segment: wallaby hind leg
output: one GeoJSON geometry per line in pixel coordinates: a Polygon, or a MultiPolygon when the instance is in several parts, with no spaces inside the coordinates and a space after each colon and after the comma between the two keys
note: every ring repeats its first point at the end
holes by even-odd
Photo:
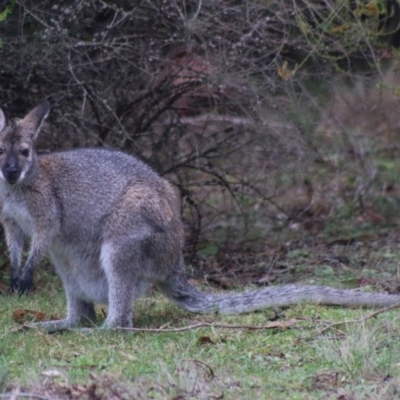
{"type": "Polygon", "coordinates": [[[72,275],[68,266],[69,261],[62,257],[55,257],[53,253],[52,258],[58,273],[62,280],[67,299],[67,318],[60,320],[47,321],[33,324],[35,326],[43,328],[50,331],[64,330],[73,328],[83,323],[95,324],[96,320],[96,315],[93,303],[82,298],[83,293],[75,280],[74,276],[72,275]]]}
{"type": "Polygon", "coordinates": [[[101,250],[101,265],[106,275],[108,284],[108,292],[109,303],[108,314],[103,326],[105,328],[109,328],[124,327],[128,328],[133,326],[133,304],[140,296],[144,294],[150,283],[141,277],[138,273],[141,267],[135,268],[135,264],[140,264],[140,247],[137,243],[133,243],[126,246],[121,245],[117,240],[116,242],[103,243],[101,250]]]}

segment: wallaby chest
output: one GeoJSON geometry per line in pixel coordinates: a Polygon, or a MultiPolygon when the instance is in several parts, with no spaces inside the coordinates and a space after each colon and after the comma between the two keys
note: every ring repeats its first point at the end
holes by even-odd
{"type": "Polygon", "coordinates": [[[2,219],[11,219],[21,228],[25,235],[32,237],[34,230],[34,220],[24,200],[19,198],[9,193],[6,194],[1,196],[3,205],[1,213],[2,219]]]}

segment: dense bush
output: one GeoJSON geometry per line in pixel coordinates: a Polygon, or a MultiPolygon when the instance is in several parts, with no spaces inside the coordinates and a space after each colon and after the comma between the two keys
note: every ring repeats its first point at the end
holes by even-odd
{"type": "Polygon", "coordinates": [[[80,146],[113,146],[137,154],[174,182],[182,194],[184,215],[194,251],[202,228],[210,227],[225,239],[228,227],[214,223],[223,211],[227,221],[233,221],[235,235],[242,235],[250,224],[265,223],[260,208],[273,205],[275,211],[289,217],[287,210],[274,197],[283,178],[275,179],[274,171],[290,169],[299,171],[304,160],[323,162],[323,153],[314,132],[324,114],[332,84],[344,76],[351,85],[361,77],[366,83],[395,59],[392,47],[398,47],[398,3],[392,0],[361,2],[339,1],[175,0],[107,1],[67,0],[55,2],[48,0],[14,0],[3,3],[1,27],[0,105],[11,115],[20,116],[45,97],[50,99],[53,109],[40,144],[41,149],[50,150],[80,146]]]}

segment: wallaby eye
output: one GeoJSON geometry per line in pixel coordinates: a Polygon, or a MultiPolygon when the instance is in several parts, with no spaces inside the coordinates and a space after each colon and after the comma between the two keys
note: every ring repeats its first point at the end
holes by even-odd
{"type": "Polygon", "coordinates": [[[0,154],[1,156],[4,152],[4,149],[2,148],[0,148],[0,154]]]}
{"type": "Polygon", "coordinates": [[[22,156],[27,157],[29,156],[29,149],[22,149],[21,152],[20,152],[22,156]]]}

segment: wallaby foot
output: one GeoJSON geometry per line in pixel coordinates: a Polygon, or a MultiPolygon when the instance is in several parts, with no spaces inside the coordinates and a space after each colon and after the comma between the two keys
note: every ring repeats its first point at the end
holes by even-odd
{"type": "Polygon", "coordinates": [[[133,328],[132,315],[130,315],[125,318],[111,319],[107,318],[103,324],[101,326],[102,329],[126,328],[133,328]]]}
{"type": "MultiPolygon", "coordinates": [[[[104,325],[93,327],[73,327],[65,320],[61,320],[59,321],[49,321],[37,323],[26,323],[21,327],[24,329],[41,329],[45,331],[49,334],[62,333],[66,331],[91,334],[98,332],[109,331],[111,327],[104,325]]],[[[121,329],[120,332],[124,334],[129,332],[129,327],[123,327],[127,330],[121,329]]],[[[122,327],[114,327],[113,329],[117,330],[122,327]]]]}
{"type": "Polygon", "coordinates": [[[77,299],[73,297],[68,297],[68,314],[67,318],[60,320],[54,320],[39,322],[28,323],[24,324],[25,327],[30,328],[40,328],[45,330],[49,332],[53,332],[66,330],[70,330],[75,328],[81,324],[89,324],[93,325],[96,323],[97,319],[95,311],[93,304],[82,300],[77,299]]]}
{"type": "Polygon", "coordinates": [[[66,330],[70,330],[74,329],[81,324],[91,324],[92,326],[96,323],[97,319],[95,311],[93,304],[83,301],[74,299],[73,304],[69,303],[69,313],[67,318],[60,320],[53,320],[40,322],[28,323],[24,324],[25,327],[30,328],[40,328],[45,330],[49,332],[49,333],[54,332],[66,330]]]}
{"type": "Polygon", "coordinates": [[[31,323],[25,323],[22,328],[33,329],[43,329],[49,333],[53,333],[63,331],[70,331],[86,333],[92,333],[98,331],[113,329],[122,328],[133,328],[133,323],[123,325],[122,323],[112,322],[105,322],[100,326],[86,327],[82,327],[78,326],[67,319],[62,320],[57,320],[41,322],[31,323]]]}
{"type": "Polygon", "coordinates": [[[55,320],[40,322],[26,323],[22,326],[25,328],[31,329],[29,328],[38,329],[43,329],[50,333],[51,333],[59,331],[69,330],[75,326],[77,326],[75,322],[70,320],[67,318],[68,319],[59,320],[55,320]]]}

